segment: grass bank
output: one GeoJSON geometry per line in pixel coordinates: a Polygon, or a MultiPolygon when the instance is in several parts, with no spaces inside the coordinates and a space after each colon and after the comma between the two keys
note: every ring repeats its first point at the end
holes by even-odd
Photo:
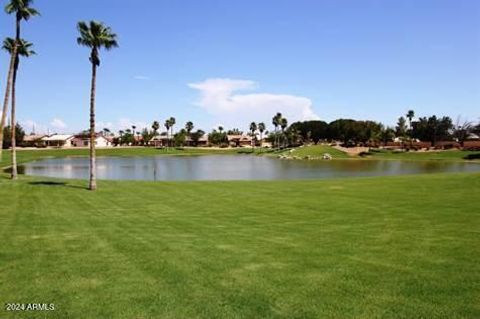
{"type": "Polygon", "coordinates": [[[473,154],[479,155],[480,152],[466,151],[456,150],[436,151],[421,152],[417,151],[403,152],[399,152],[384,150],[375,152],[371,152],[368,156],[363,157],[357,156],[350,156],[347,154],[328,145],[313,145],[311,146],[299,147],[290,152],[290,150],[281,152],[280,154],[291,156],[296,156],[303,158],[308,156],[314,158],[321,158],[326,153],[332,155],[333,159],[366,159],[389,160],[403,160],[426,161],[462,161],[466,160],[466,157],[473,154]]]}
{"type": "Polygon", "coordinates": [[[17,183],[0,178],[0,318],[215,318],[480,318],[478,298],[480,294],[480,239],[478,235],[480,190],[480,174],[443,174],[433,175],[312,181],[264,182],[210,182],[160,183],[99,181],[99,192],[85,191],[85,181],[68,181],[23,177],[17,183]],[[5,311],[3,304],[11,302],[54,303],[56,311],[48,313],[31,312],[11,314],[5,311]]]}

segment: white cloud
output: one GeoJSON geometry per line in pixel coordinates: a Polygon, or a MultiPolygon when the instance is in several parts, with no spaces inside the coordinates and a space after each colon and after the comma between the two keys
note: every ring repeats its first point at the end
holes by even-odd
{"type": "Polygon", "coordinates": [[[273,116],[276,112],[280,112],[288,119],[290,123],[300,120],[308,120],[319,119],[313,109],[311,100],[305,97],[285,94],[258,93],[242,94],[234,93],[237,91],[257,89],[258,85],[254,81],[223,78],[211,78],[202,82],[187,84],[192,88],[200,91],[200,99],[196,104],[206,110],[215,117],[215,122],[222,122],[231,127],[246,126],[252,121],[262,121],[269,125],[273,116]]]}
{"type": "Polygon", "coordinates": [[[63,130],[68,127],[67,126],[66,123],[62,120],[58,118],[54,118],[50,123],[50,126],[54,129],[59,130],[63,130]]]}

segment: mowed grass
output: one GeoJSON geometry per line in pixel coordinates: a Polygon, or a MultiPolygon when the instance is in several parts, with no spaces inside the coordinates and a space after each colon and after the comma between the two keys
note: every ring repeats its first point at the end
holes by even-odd
{"type": "Polygon", "coordinates": [[[420,152],[422,151],[397,152],[386,150],[372,152],[368,157],[351,156],[328,145],[313,145],[296,148],[291,152],[289,151],[285,151],[280,154],[291,156],[297,156],[303,158],[309,156],[314,159],[317,158],[321,158],[326,153],[330,154],[335,159],[343,159],[347,158],[352,159],[366,159],[389,160],[403,160],[426,161],[464,161],[468,155],[476,154],[480,154],[480,152],[455,150],[420,152]]]}
{"type": "Polygon", "coordinates": [[[316,181],[238,182],[171,182],[165,183],[100,181],[98,192],[85,191],[86,181],[68,181],[23,177],[17,183],[0,178],[0,303],[55,303],[55,312],[10,313],[0,309],[0,318],[367,318],[480,318],[480,174],[441,174],[379,178],[339,179],[316,181]]]}
{"type": "Polygon", "coordinates": [[[388,151],[376,152],[372,152],[372,158],[377,159],[413,160],[418,160],[427,161],[432,160],[439,161],[437,160],[446,161],[461,161],[465,160],[468,155],[476,154],[480,154],[480,152],[469,151],[453,150],[446,150],[444,151],[433,151],[423,152],[419,151],[399,152],[388,151]]]}

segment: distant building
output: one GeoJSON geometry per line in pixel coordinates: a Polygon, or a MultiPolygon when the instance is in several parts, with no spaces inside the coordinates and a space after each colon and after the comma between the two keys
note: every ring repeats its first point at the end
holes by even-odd
{"type": "Polygon", "coordinates": [[[22,146],[25,147],[40,147],[44,145],[44,141],[43,143],[42,139],[47,136],[45,135],[40,135],[32,134],[30,135],[25,135],[22,142],[22,146]]]}
{"type": "Polygon", "coordinates": [[[53,134],[54,135],[46,136],[44,137],[40,140],[43,145],[43,146],[50,147],[69,148],[73,146],[73,141],[74,137],[73,135],[69,135],[53,134]]]}
{"type": "Polygon", "coordinates": [[[252,137],[244,135],[227,135],[229,146],[234,147],[243,147],[252,146],[252,137]]]}
{"type": "MultiPolygon", "coordinates": [[[[75,147],[89,147],[90,145],[90,136],[87,134],[77,134],[79,135],[75,135],[73,140],[72,141],[72,146],[75,147]]],[[[99,133],[97,133],[95,139],[95,146],[98,147],[109,147],[113,146],[113,141],[111,138],[103,136],[103,134],[99,133]]]]}
{"type": "Polygon", "coordinates": [[[185,142],[186,144],[186,146],[194,147],[204,147],[208,146],[208,137],[206,134],[198,139],[198,141],[194,141],[190,138],[192,137],[187,137],[185,142]]]}
{"type": "Polygon", "coordinates": [[[149,145],[155,147],[165,147],[169,145],[169,138],[165,135],[159,135],[154,137],[149,141],[149,145]]]}

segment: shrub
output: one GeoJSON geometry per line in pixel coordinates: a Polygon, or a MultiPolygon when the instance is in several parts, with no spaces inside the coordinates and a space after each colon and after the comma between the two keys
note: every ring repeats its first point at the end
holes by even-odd
{"type": "Polygon", "coordinates": [[[370,156],[373,154],[370,152],[360,152],[359,155],[361,157],[365,157],[370,156]]]}
{"type": "Polygon", "coordinates": [[[470,154],[464,157],[464,159],[469,160],[471,160],[480,159],[480,153],[473,153],[475,154],[470,154]]]}

